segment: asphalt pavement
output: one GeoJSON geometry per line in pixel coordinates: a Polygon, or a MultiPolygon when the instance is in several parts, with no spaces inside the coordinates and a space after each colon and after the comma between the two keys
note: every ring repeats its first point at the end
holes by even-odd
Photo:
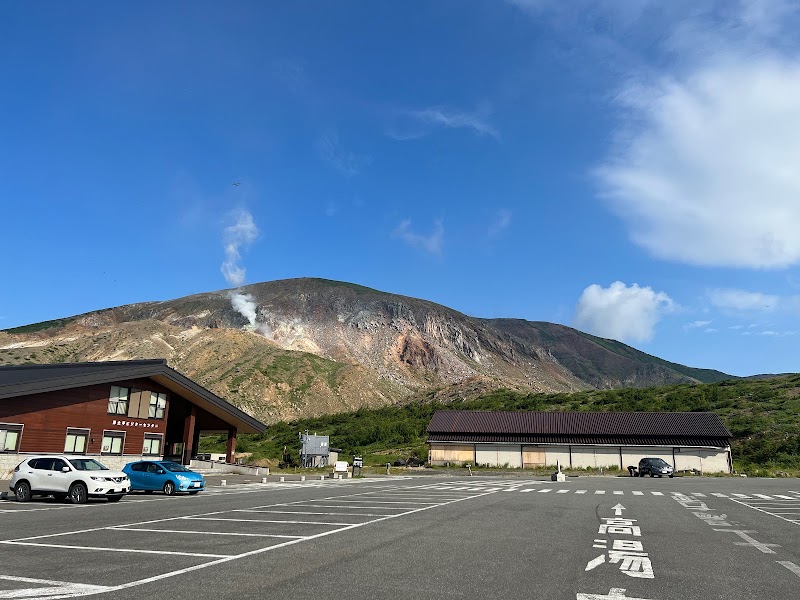
{"type": "Polygon", "coordinates": [[[224,599],[323,597],[336,599],[519,598],[586,600],[631,600],[784,599],[800,597],[800,479],[576,477],[560,483],[538,478],[425,475],[260,483],[260,478],[228,477],[225,488],[216,480],[199,496],[130,495],[115,505],[101,500],[78,506],[47,500],[0,502],[0,598],[142,598],[155,594],[178,599],[204,597],[224,599]]]}

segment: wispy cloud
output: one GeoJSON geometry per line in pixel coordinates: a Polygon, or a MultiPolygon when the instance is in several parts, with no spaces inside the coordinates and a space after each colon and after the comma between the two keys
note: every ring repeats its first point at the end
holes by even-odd
{"type": "Polygon", "coordinates": [[[242,209],[233,214],[235,222],[224,229],[224,249],[225,257],[221,267],[221,271],[227,282],[231,285],[238,287],[244,284],[247,270],[240,264],[241,258],[240,249],[247,246],[257,239],[259,231],[250,212],[242,209]]]}
{"type": "Polygon", "coordinates": [[[482,109],[470,112],[443,106],[435,106],[422,109],[401,111],[395,115],[394,121],[386,130],[386,135],[398,141],[406,141],[420,138],[442,129],[467,129],[480,136],[488,136],[498,140],[500,136],[499,131],[489,122],[490,110],[482,109]]]}
{"type": "Polygon", "coordinates": [[[332,166],[345,177],[352,177],[359,174],[367,167],[372,164],[372,157],[365,154],[356,154],[344,148],[341,143],[337,131],[328,131],[320,136],[315,143],[315,148],[320,157],[326,162],[332,166]]]}
{"type": "Polygon", "coordinates": [[[684,325],[684,330],[688,330],[692,329],[705,327],[713,322],[710,320],[698,320],[684,325]]]}
{"type": "Polygon", "coordinates": [[[587,287],[583,292],[577,304],[574,320],[575,327],[601,337],[623,341],[644,342],[652,339],[656,325],[663,315],[675,309],[675,303],[666,293],[654,291],[651,287],[641,287],[637,284],[627,285],[620,281],[616,281],[607,288],[594,284],[587,287]]]}
{"type": "Polygon", "coordinates": [[[773,312],[778,306],[780,302],[780,296],[737,289],[712,289],[707,292],[708,298],[712,305],[718,308],[737,311],[758,312],[773,312]]]}
{"type": "Polygon", "coordinates": [[[441,220],[435,221],[433,231],[427,235],[420,234],[411,230],[411,220],[403,220],[395,229],[393,233],[394,237],[400,239],[413,248],[435,255],[441,255],[443,246],[445,229],[441,220]]]}
{"type": "Polygon", "coordinates": [[[505,232],[510,227],[512,219],[512,212],[507,209],[501,209],[497,211],[493,220],[490,224],[488,230],[488,235],[490,238],[494,238],[505,232]]]}

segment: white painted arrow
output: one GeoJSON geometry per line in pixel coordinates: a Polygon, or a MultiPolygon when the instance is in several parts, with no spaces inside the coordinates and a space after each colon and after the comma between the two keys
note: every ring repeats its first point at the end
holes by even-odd
{"type": "Polygon", "coordinates": [[[611,588],[608,595],[598,594],[589,594],[577,593],[577,600],[646,600],[648,599],[628,597],[625,594],[626,588],[611,588]]]}
{"type": "Polygon", "coordinates": [[[615,516],[620,516],[622,515],[622,511],[627,509],[625,507],[618,503],[618,504],[611,508],[615,511],[615,516]]]}

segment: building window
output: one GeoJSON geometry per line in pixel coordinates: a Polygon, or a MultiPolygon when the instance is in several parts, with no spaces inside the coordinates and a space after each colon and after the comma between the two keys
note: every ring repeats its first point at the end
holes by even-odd
{"type": "Polygon", "coordinates": [[[151,392],[148,417],[150,418],[163,419],[166,406],[166,393],[161,393],[151,392]]]}
{"type": "Polygon", "coordinates": [[[66,438],[64,452],[72,454],[85,454],[87,449],[90,430],[88,429],[82,429],[68,428],[66,438]]]}
{"type": "Polygon", "coordinates": [[[124,431],[104,431],[103,436],[101,450],[101,454],[108,455],[122,455],[124,447],[125,433],[124,431]]]}
{"type": "Polygon", "coordinates": [[[154,434],[145,434],[142,455],[161,455],[162,436],[154,434]]]}
{"type": "Polygon", "coordinates": [[[17,452],[19,448],[19,444],[23,426],[20,424],[12,424],[0,423],[0,452],[17,452]]]}
{"type": "Polygon", "coordinates": [[[128,405],[129,387],[111,386],[111,391],[107,410],[108,414],[126,415],[128,410],[128,405]]]}

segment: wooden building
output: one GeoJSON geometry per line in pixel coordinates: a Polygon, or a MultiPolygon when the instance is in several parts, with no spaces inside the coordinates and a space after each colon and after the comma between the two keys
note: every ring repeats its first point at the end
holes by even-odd
{"type": "Polygon", "coordinates": [[[264,432],[265,425],[168,366],[164,359],[63,364],[7,366],[0,367],[0,475],[30,453],[61,453],[95,455],[112,468],[143,457],[172,459],[187,465],[196,454],[200,432],[225,432],[228,436],[226,461],[233,462],[237,434],[264,432]]]}
{"type": "Polygon", "coordinates": [[[730,433],[716,414],[708,412],[668,413],[638,412],[521,412],[485,411],[436,411],[428,427],[429,461],[431,465],[466,464],[520,468],[553,467],[589,468],[614,467],[624,470],[629,466],[636,466],[642,457],[659,457],[672,465],[676,471],[691,470],[702,472],[731,472],[730,433]]]}

